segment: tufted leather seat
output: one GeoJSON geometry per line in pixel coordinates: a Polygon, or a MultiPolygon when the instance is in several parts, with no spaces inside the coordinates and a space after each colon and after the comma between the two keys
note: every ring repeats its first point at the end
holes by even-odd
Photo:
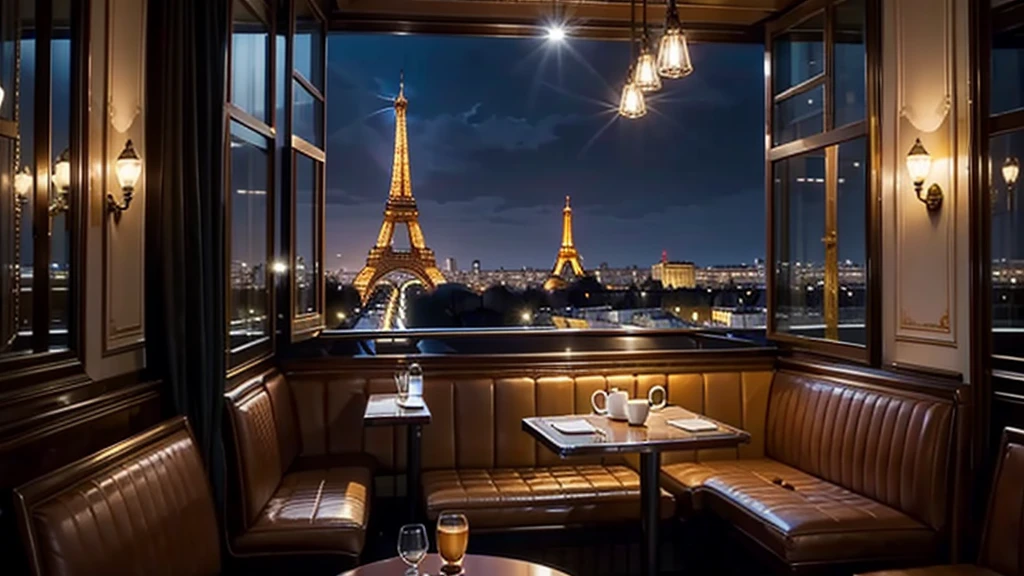
{"type": "MultiPolygon", "coordinates": [[[[580,465],[521,469],[469,470],[442,470],[425,473],[424,480],[428,516],[435,519],[443,510],[456,509],[465,512],[472,526],[484,528],[518,526],[581,525],[635,520],[639,514],[639,478],[635,471],[623,465],[580,465]]],[[[661,509],[663,518],[671,517],[674,507],[672,496],[662,490],[661,509]]]]}
{"type": "Polygon", "coordinates": [[[372,470],[365,459],[353,456],[324,459],[302,459],[290,390],[283,376],[274,371],[242,385],[226,394],[239,489],[235,504],[232,551],[240,555],[285,554],[341,554],[357,557],[363,549],[371,496],[372,470]]]}
{"type": "Polygon", "coordinates": [[[175,418],[91,456],[62,468],[16,489],[15,499],[19,507],[19,520],[34,574],[52,576],[101,574],[107,576],[142,574],[207,575],[220,573],[220,547],[214,507],[202,461],[184,418],[175,418]]]}
{"type": "Polygon", "coordinates": [[[1024,430],[1009,428],[1004,430],[980,546],[980,552],[977,565],[954,565],[874,572],[869,576],[1024,576],[1024,556],[1020,553],[1024,545],[1024,430]]]}
{"type": "Polygon", "coordinates": [[[952,402],[928,395],[873,388],[791,372],[777,372],[772,385],[765,434],[765,458],[727,462],[672,463],[663,467],[663,484],[691,508],[704,508],[726,519],[790,566],[851,562],[925,561],[937,557],[946,524],[954,409],[952,402]]]}

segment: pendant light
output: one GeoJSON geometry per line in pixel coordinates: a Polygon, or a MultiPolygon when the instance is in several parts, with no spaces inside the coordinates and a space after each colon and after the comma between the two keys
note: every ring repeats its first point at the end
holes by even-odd
{"type": "Polygon", "coordinates": [[[630,119],[640,118],[646,114],[646,106],[643,92],[636,84],[634,79],[635,73],[636,49],[635,0],[631,0],[631,28],[630,51],[630,65],[620,100],[619,113],[622,117],[630,119]]]}
{"type": "Polygon", "coordinates": [[[650,44],[648,31],[647,16],[647,0],[643,0],[642,8],[643,12],[643,29],[641,40],[639,55],[636,65],[634,78],[634,82],[640,90],[646,93],[660,90],[662,86],[661,78],[660,78],[655,57],[651,52],[649,48],[650,44]]]}
{"type": "Polygon", "coordinates": [[[658,74],[666,78],[677,79],[689,75],[693,70],[686,37],[681,25],[678,15],[676,0],[669,0],[664,33],[660,41],[657,59],[658,74]]]}

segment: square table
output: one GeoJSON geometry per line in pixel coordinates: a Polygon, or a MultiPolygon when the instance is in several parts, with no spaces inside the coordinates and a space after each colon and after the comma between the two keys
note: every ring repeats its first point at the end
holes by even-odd
{"type": "Polygon", "coordinates": [[[750,441],[750,433],[676,406],[669,406],[661,410],[651,412],[644,426],[632,426],[624,421],[616,421],[602,415],[576,415],[527,417],[522,420],[522,429],[535,437],[539,442],[562,457],[578,455],[604,455],[630,453],[638,453],[640,458],[640,483],[643,541],[643,575],[650,576],[658,573],[658,536],[660,476],[660,452],[733,447],[750,441]],[[585,419],[597,429],[597,433],[579,434],[567,434],[554,429],[552,422],[585,419]],[[700,418],[716,425],[716,429],[704,432],[689,432],[669,424],[668,419],[700,418]]]}
{"type": "Polygon", "coordinates": [[[398,394],[371,394],[368,398],[364,413],[363,423],[365,427],[382,426],[407,426],[406,490],[407,494],[409,521],[415,521],[417,517],[418,499],[420,491],[422,426],[431,422],[431,413],[425,401],[423,407],[418,409],[404,408],[398,404],[398,394]]]}

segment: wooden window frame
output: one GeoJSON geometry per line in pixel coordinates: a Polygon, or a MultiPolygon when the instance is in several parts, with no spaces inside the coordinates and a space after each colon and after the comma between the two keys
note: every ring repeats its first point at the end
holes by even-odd
{"type": "MultiPolygon", "coordinates": [[[[765,285],[767,306],[766,323],[767,337],[787,349],[804,350],[875,366],[879,365],[881,356],[881,280],[880,271],[881,229],[879,200],[881,153],[880,149],[881,55],[881,13],[880,0],[865,0],[864,40],[865,44],[865,119],[836,128],[834,107],[835,67],[835,7],[844,0],[807,0],[766,25],[765,52],[765,129],[766,249],[766,274],[765,285]],[[830,339],[801,336],[777,330],[776,306],[776,230],[774,166],[777,162],[818,150],[825,151],[827,165],[829,156],[834,156],[840,144],[863,137],[867,141],[866,166],[865,222],[866,256],[865,346],[830,339]],[[824,13],[824,72],[774,95],[773,41],[780,35],[819,13],[824,13]],[[814,89],[824,84],[823,128],[820,133],[774,146],[774,106],[779,101],[814,89]]],[[[837,177],[834,171],[830,175],[826,166],[827,180],[837,177]]]]}

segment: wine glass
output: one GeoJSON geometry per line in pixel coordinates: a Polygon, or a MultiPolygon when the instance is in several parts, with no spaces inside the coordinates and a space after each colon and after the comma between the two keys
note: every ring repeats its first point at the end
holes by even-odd
{"type": "Polygon", "coordinates": [[[468,546],[469,530],[469,522],[464,514],[452,512],[442,512],[438,518],[437,527],[437,544],[439,554],[444,563],[441,570],[446,574],[457,574],[461,572],[461,566],[468,546]]]}
{"type": "Polygon", "coordinates": [[[429,546],[427,531],[424,525],[420,524],[408,524],[401,527],[399,533],[397,546],[399,558],[410,567],[405,573],[407,575],[417,575],[419,565],[426,556],[429,546]]]}

